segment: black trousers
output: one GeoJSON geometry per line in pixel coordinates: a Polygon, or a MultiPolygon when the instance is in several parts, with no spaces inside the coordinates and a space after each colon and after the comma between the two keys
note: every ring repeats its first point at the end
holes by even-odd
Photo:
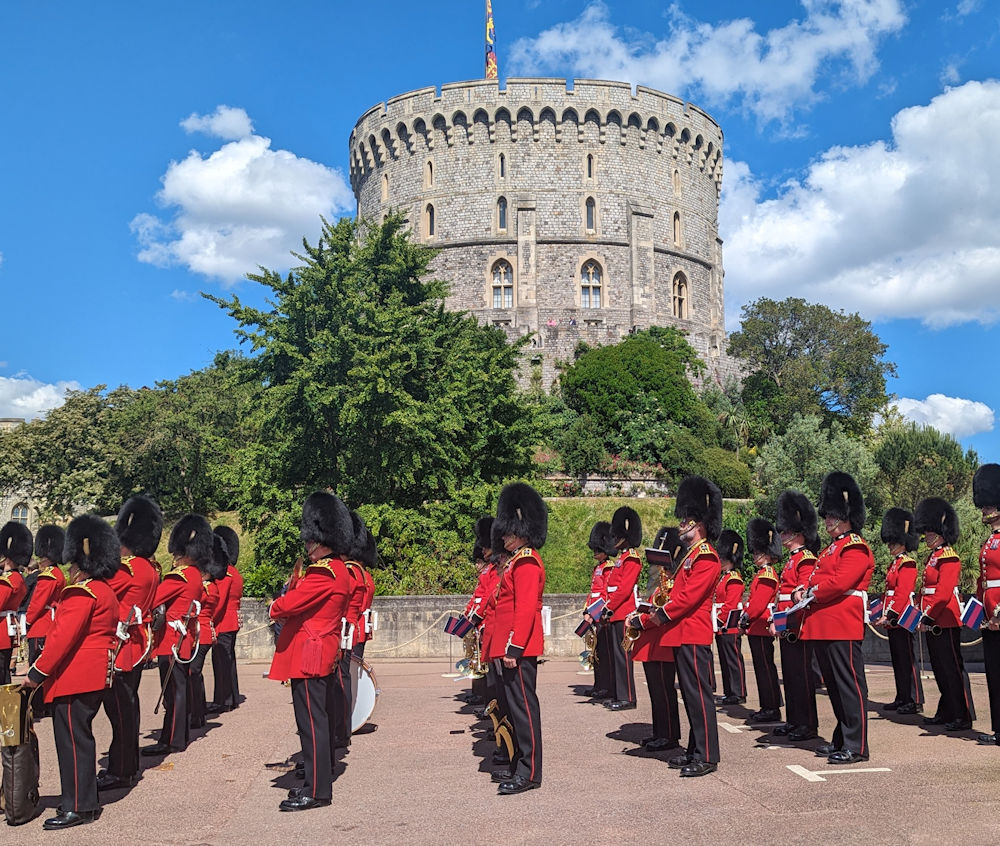
{"type": "Polygon", "coordinates": [[[203,671],[208,653],[213,650],[213,644],[199,644],[198,651],[189,666],[188,705],[190,727],[194,729],[204,727],[206,723],[207,704],[206,697],[206,689],[203,671]]]}
{"type": "Polygon", "coordinates": [[[718,633],[715,637],[718,652],[723,689],[723,695],[728,696],[734,695],[745,699],[747,695],[745,673],[745,663],[741,651],[740,634],[718,633]]]}
{"type": "Polygon", "coordinates": [[[597,665],[595,669],[595,687],[601,691],[606,691],[610,695],[614,695],[614,661],[612,649],[612,640],[614,636],[611,625],[604,622],[604,624],[597,624],[597,636],[596,649],[597,665]]]}
{"type": "Polygon", "coordinates": [[[350,665],[350,651],[345,650],[340,660],[335,667],[330,677],[329,714],[334,748],[345,748],[351,744],[351,717],[350,704],[351,688],[350,665]]]}
{"type": "Polygon", "coordinates": [[[502,659],[492,659],[490,675],[493,676],[495,685],[495,693],[497,701],[498,719],[505,717],[510,718],[510,710],[507,701],[507,692],[504,683],[504,671],[502,659]]]}
{"type": "Polygon", "coordinates": [[[643,666],[651,703],[653,730],[653,738],[680,741],[679,712],[677,694],[675,685],[676,667],[673,662],[659,661],[645,661],[643,666]]]}
{"type": "Polygon", "coordinates": [[[96,811],[99,807],[96,773],[96,743],[91,725],[101,705],[103,690],[86,693],[58,697],[53,700],[53,731],[60,773],[61,795],[60,809],[64,811],[83,812],[96,811]]]}
{"type": "Polygon", "coordinates": [[[524,657],[517,660],[517,665],[513,668],[503,667],[503,679],[510,719],[516,740],[516,756],[511,765],[511,772],[533,782],[542,782],[542,745],[540,709],[536,691],[537,657],[524,657]]]}
{"type": "Polygon", "coordinates": [[[33,638],[28,638],[28,659],[29,667],[34,664],[35,661],[40,654],[43,648],[45,638],[31,637],[33,638]]]}
{"type": "Polygon", "coordinates": [[[611,622],[609,627],[610,635],[610,645],[612,652],[612,686],[609,691],[615,701],[621,701],[636,702],[636,692],[634,672],[634,663],[630,652],[626,652],[622,645],[625,629],[625,621],[611,622]]]}
{"type": "Polygon", "coordinates": [[[324,800],[332,799],[333,763],[333,740],[329,710],[331,702],[332,674],[323,677],[291,679],[293,707],[304,763],[304,780],[302,795],[324,800]]]}
{"type": "Polygon", "coordinates": [[[994,733],[1000,732],[1000,631],[995,631],[984,628],[982,630],[984,663],[991,715],[991,728],[994,733]]]}
{"type": "Polygon", "coordinates": [[[960,645],[961,627],[943,628],[938,636],[930,632],[925,633],[930,662],[940,694],[936,716],[947,721],[957,720],[970,722],[976,718],[967,674],[965,670],[960,645]]]}
{"type": "Polygon", "coordinates": [[[712,692],[711,682],[713,658],[710,645],[685,645],[674,649],[678,680],[689,724],[688,754],[696,761],[718,763],[720,758],[717,717],[712,692]]]}
{"type": "Polygon", "coordinates": [[[127,673],[115,672],[111,688],[104,689],[102,699],[104,710],[112,726],[112,738],[109,750],[107,771],[111,774],[123,778],[129,778],[139,772],[139,721],[138,681],[141,676],[141,669],[135,669],[127,673]]]}
{"type": "Polygon", "coordinates": [[[923,704],[924,698],[921,681],[914,654],[914,635],[905,629],[895,626],[889,628],[887,632],[896,690],[895,701],[900,704],[909,703],[923,704]]]}
{"type": "Polygon", "coordinates": [[[761,710],[778,710],[783,704],[774,656],[774,636],[747,635],[751,653],[761,710]]]}
{"type": "Polygon", "coordinates": [[[166,680],[166,687],[163,698],[164,708],[164,720],[159,742],[177,750],[185,750],[189,743],[190,733],[187,695],[189,676],[189,665],[176,661],[170,670],[170,656],[158,656],[158,665],[161,687],[166,680]]]}
{"type": "Polygon", "coordinates": [[[791,641],[786,638],[780,638],[779,642],[786,707],[786,722],[792,726],[807,727],[814,730],[818,729],[815,679],[812,669],[813,656],[810,642],[801,640],[791,641]]]}
{"type": "Polygon", "coordinates": [[[831,741],[838,749],[869,755],[867,736],[867,687],[861,641],[839,641],[815,640],[810,642],[819,664],[834,713],[838,721],[831,741]]]}
{"type": "Polygon", "coordinates": [[[10,665],[12,656],[13,648],[0,650],[0,684],[6,685],[11,683],[11,678],[10,665]]]}
{"type": "Polygon", "coordinates": [[[217,642],[212,651],[212,663],[214,678],[213,704],[223,711],[234,709],[239,706],[239,696],[237,672],[235,656],[235,640],[237,632],[229,632],[217,633],[217,642]]]}

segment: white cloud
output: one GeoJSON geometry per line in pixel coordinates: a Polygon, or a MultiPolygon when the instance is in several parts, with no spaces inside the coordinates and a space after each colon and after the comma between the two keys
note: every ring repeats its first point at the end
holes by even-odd
{"type": "Polygon", "coordinates": [[[942,70],[939,76],[941,83],[946,86],[953,86],[958,84],[961,79],[957,65],[953,63],[948,63],[942,70]]]}
{"type": "Polygon", "coordinates": [[[931,394],[924,401],[901,397],[896,403],[896,407],[905,418],[919,424],[928,425],[942,432],[950,434],[959,439],[985,432],[993,431],[994,425],[994,411],[984,403],[940,394],[931,394]]]}
{"type": "Polygon", "coordinates": [[[50,410],[63,404],[66,390],[80,390],[81,386],[76,381],[62,381],[51,384],[41,382],[28,376],[19,375],[14,377],[0,377],[0,417],[32,419],[42,416],[50,410]]]}
{"type": "MultiPolygon", "coordinates": [[[[320,229],[320,215],[330,218],[354,208],[353,194],[341,172],[284,150],[272,150],[270,138],[252,134],[230,141],[206,157],[192,150],[184,160],[171,162],[162,178],[162,187],[155,199],[174,216],[168,220],[145,213],[137,214],[130,224],[140,245],[139,260],[161,266],[182,265],[194,272],[232,284],[261,265],[285,270],[291,264],[291,250],[301,250],[302,237],[314,238],[320,229]]],[[[188,118],[205,121],[219,134],[228,126],[234,132],[239,121],[215,121],[223,106],[210,118],[188,118]]]]}
{"type": "Polygon", "coordinates": [[[856,82],[865,82],[877,68],[876,49],[880,39],[902,28],[906,19],[899,0],[802,0],[805,17],[761,34],[749,17],[714,24],[702,23],[682,13],[678,5],[669,6],[666,15],[668,32],[663,36],[621,30],[610,22],[608,7],[602,2],[591,2],[577,20],[556,25],[535,37],[513,43],[510,62],[516,73],[535,75],[545,72],[567,73],[584,77],[628,80],[686,96],[710,108],[736,101],[760,119],[786,121],[793,110],[818,100],[817,83],[840,74],[856,82]]]}
{"type": "Polygon", "coordinates": [[[253,132],[253,126],[252,122],[244,109],[231,107],[224,105],[219,105],[211,115],[200,115],[193,113],[179,124],[189,133],[199,132],[226,140],[238,140],[250,136],[253,132]]]}
{"type": "Polygon", "coordinates": [[[1000,319],[996,295],[1000,272],[1000,160],[995,151],[1000,133],[1000,81],[990,80],[947,90],[927,105],[904,109],[892,119],[892,143],[879,141],[863,146],[830,148],[812,163],[804,177],[781,185],[776,197],[762,200],[763,187],[741,162],[727,164],[719,228],[725,243],[726,288],[731,322],[739,305],[763,295],[777,299],[794,296],[863,314],[868,319],[919,318],[926,326],[941,327],[974,320],[988,325],[1000,319]]]}
{"type": "Polygon", "coordinates": [[[201,299],[198,293],[176,289],[171,292],[170,296],[175,300],[179,302],[193,302],[198,301],[201,299]]]}
{"type": "Polygon", "coordinates": [[[958,15],[965,16],[978,10],[981,5],[981,0],[960,0],[956,10],[958,15]]]}

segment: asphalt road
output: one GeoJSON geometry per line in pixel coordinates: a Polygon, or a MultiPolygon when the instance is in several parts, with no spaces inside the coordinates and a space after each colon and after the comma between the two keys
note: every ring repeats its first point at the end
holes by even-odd
{"type": "MultiPolygon", "coordinates": [[[[468,707],[454,698],[465,686],[443,675],[451,669],[445,661],[412,661],[375,664],[381,694],[372,720],[377,730],[355,736],[349,752],[339,764],[332,807],[280,814],[277,804],[297,782],[289,769],[297,748],[289,689],[262,678],[266,665],[240,665],[243,706],[212,721],[185,752],[144,763],[143,779],[131,790],[102,794],[105,808],[99,821],[64,832],[44,832],[41,821],[58,805],[58,776],[50,723],[39,721],[44,813],[23,827],[2,829],[4,843],[143,844],[289,844],[596,843],[657,844],[668,843],[921,843],[990,842],[1000,831],[1000,747],[977,746],[974,734],[990,727],[984,678],[974,673],[972,682],[979,715],[974,731],[952,735],[920,726],[920,716],[884,719],[877,707],[892,698],[892,675],[887,667],[869,666],[871,761],[838,770],[811,753],[818,740],[798,746],[758,744],[766,730],[744,725],[757,700],[719,712],[722,761],[716,774],[683,780],[665,762],[671,753],[644,756],[636,743],[648,733],[648,696],[640,682],[638,710],[614,714],[578,694],[589,681],[575,661],[551,660],[538,673],[543,726],[544,774],[542,789],[516,796],[497,796],[486,761],[493,747],[468,707]]],[[[155,740],[153,706],[158,690],[154,672],[143,679],[143,737],[155,740]]],[[[819,696],[821,731],[828,740],[834,721],[827,697],[819,696]]],[[[107,749],[111,730],[102,712],[95,722],[99,749],[107,749]]],[[[926,679],[925,690],[937,702],[933,679],[926,679]]]]}

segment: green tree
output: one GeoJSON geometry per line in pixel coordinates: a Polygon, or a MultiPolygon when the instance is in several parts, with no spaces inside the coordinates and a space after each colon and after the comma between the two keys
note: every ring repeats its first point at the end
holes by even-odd
{"type": "Polygon", "coordinates": [[[556,444],[560,453],[564,470],[570,476],[581,479],[599,468],[606,455],[602,440],[602,433],[593,419],[588,414],[578,416],[558,438],[556,444]]]}
{"type": "Polygon", "coordinates": [[[780,429],[787,425],[793,414],[818,414],[827,422],[838,421],[850,432],[861,433],[869,429],[873,416],[887,406],[886,377],[895,374],[895,365],[883,359],[888,348],[858,314],[848,314],[795,297],[778,302],[762,297],[742,307],[741,329],[730,336],[728,350],[730,355],[743,361],[750,375],[759,379],[747,381],[750,392],[745,398],[754,411],[761,413],[780,429]],[[768,403],[764,388],[771,382],[784,402],[768,403]]]}

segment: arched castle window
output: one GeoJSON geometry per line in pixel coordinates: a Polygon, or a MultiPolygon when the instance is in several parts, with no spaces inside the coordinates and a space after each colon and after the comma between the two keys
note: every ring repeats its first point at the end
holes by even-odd
{"type": "Polygon", "coordinates": [[[589,260],[581,267],[581,308],[601,308],[602,268],[595,260],[589,260]]]}
{"type": "Polygon", "coordinates": [[[513,270],[511,264],[505,260],[499,260],[492,267],[492,308],[497,309],[508,309],[513,307],[514,299],[513,270]]]}
{"type": "Polygon", "coordinates": [[[681,246],[682,242],[682,237],[681,216],[679,212],[675,212],[673,216],[673,241],[675,246],[681,246]]]}
{"type": "Polygon", "coordinates": [[[594,159],[593,154],[588,154],[586,158],[586,179],[594,179],[594,159]]]}
{"type": "Polygon", "coordinates": [[[508,227],[507,224],[507,212],[508,210],[506,198],[501,196],[498,200],[497,205],[497,226],[500,231],[506,231],[508,227]]]}
{"type": "Polygon", "coordinates": [[[388,201],[389,195],[389,178],[388,174],[383,174],[381,182],[381,198],[382,202],[388,201]]]}
{"type": "Polygon", "coordinates": [[[11,515],[11,521],[14,522],[26,525],[28,521],[29,512],[26,503],[19,503],[12,508],[11,515]]]}
{"type": "Polygon", "coordinates": [[[593,197],[588,197],[585,204],[586,230],[591,233],[595,232],[597,227],[597,214],[596,203],[593,197]]]}
{"type": "Polygon", "coordinates": [[[424,182],[424,187],[432,187],[434,183],[434,167],[432,161],[428,160],[425,165],[424,182]]]}
{"type": "Polygon", "coordinates": [[[682,319],[689,319],[688,294],[688,288],[687,281],[682,273],[677,273],[673,279],[672,302],[672,313],[675,318],[682,319]]]}
{"type": "Polygon", "coordinates": [[[506,161],[505,154],[500,153],[498,159],[498,176],[501,180],[506,178],[506,161]]]}
{"type": "Polygon", "coordinates": [[[424,214],[424,228],[426,237],[431,237],[435,236],[435,210],[433,204],[427,204],[424,214]]]}
{"type": "Polygon", "coordinates": [[[672,179],[673,193],[674,191],[675,196],[679,196],[681,193],[681,179],[680,174],[678,169],[674,169],[672,179]]]}

